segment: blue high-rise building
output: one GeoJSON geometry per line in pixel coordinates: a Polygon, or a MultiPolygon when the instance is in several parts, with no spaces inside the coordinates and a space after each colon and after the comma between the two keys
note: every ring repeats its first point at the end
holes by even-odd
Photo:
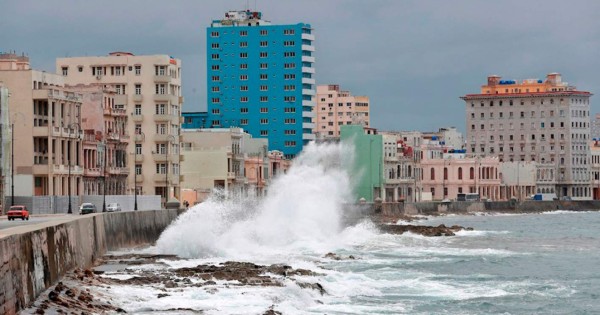
{"type": "Polygon", "coordinates": [[[313,131],[313,112],[315,92],[314,66],[315,62],[312,30],[309,24],[275,25],[263,20],[260,12],[242,11],[231,11],[226,13],[224,19],[214,20],[207,30],[207,83],[208,125],[214,128],[241,127],[255,138],[269,138],[269,148],[282,151],[287,158],[292,158],[302,150],[303,145],[315,138],[313,131]]]}

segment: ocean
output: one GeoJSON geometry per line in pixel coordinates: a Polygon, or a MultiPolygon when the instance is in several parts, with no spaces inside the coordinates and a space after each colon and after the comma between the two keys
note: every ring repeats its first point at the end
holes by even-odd
{"type": "Polygon", "coordinates": [[[424,218],[413,224],[434,225],[445,224],[472,227],[474,231],[459,231],[456,236],[428,237],[412,234],[392,235],[379,232],[375,225],[367,221],[345,227],[342,218],[352,197],[352,179],[347,170],[352,157],[351,150],[343,145],[326,144],[316,145],[310,144],[286,174],[275,179],[264,199],[218,194],[182,214],[161,236],[155,246],[137,251],[146,254],[175,254],[179,259],[160,259],[156,262],[111,269],[102,277],[121,279],[164,274],[170,270],[201,265],[218,265],[227,261],[248,262],[261,265],[282,264],[315,272],[291,277],[271,275],[280,285],[248,285],[235,280],[203,279],[181,279],[171,273],[168,277],[186,285],[155,283],[144,285],[115,284],[96,288],[113,303],[134,314],[180,314],[184,313],[223,314],[322,314],[600,314],[600,212],[575,212],[561,211],[536,214],[504,215],[500,214],[454,215],[424,218]],[[333,252],[340,260],[325,256],[333,252]],[[300,283],[314,284],[309,289],[300,283]]]}

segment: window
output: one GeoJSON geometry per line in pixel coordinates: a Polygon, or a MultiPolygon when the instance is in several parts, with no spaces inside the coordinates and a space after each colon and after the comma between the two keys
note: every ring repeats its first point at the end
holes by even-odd
{"type": "Polygon", "coordinates": [[[260,41],[260,47],[267,47],[268,45],[268,41],[260,41]]]}
{"type": "Polygon", "coordinates": [[[243,52],[241,53],[240,54],[240,58],[247,58],[248,57],[248,53],[247,52],[243,52]]]}
{"type": "Polygon", "coordinates": [[[243,103],[248,102],[248,98],[247,96],[243,96],[241,97],[240,98],[240,102],[245,102],[243,103]]]}
{"type": "Polygon", "coordinates": [[[142,144],[136,143],[135,146],[135,154],[138,155],[142,154],[142,144]]]}
{"type": "Polygon", "coordinates": [[[62,74],[63,76],[67,76],[68,74],[68,67],[62,67],[62,74]]]}
{"type": "Polygon", "coordinates": [[[211,88],[212,92],[220,92],[220,87],[218,86],[214,86],[211,88]]]}
{"type": "Polygon", "coordinates": [[[211,54],[212,61],[213,60],[218,60],[220,58],[219,54],[211,54]]]}
{"type": "Polygon", "coordinates": [[[247,31],[245,30],[241,31],[240,32],[240,36],[247,36],[247,31]]]}
{"type": "Polygon", "coordinates": [[[136,124],[135,127],[135,134],[139,134],[138,135],[142,133],[142,129],[141,124],[136,124]]]}
{"type": "Polygon", "coordinates": [[[293,41],[284,41],[284,45],[285,47],[294,46],[295,44],[295,42],[293,41]]]}
{"type": "Polygon", "coordinates": [[[248,86],[243,85],[241,86],[240,87],[240,91],[248,91],[248,86]]]}
{"type": "Polygon", "coordinates": [[[218,82],[220,81],[220,77],[218,76],[212,76],[212,81],[214,82],[218,82]]]}
{"type": "Polygon", "coordinates": [[[243,113],[248,113],[248,108],[240,108],[240,112],[243,113]]]}
{"type": "Polygon", "coordinates": [[[220,126],[220,120],[212,120],[211,125],[211,126],[216,127],[216,126],[220,126]]]}
{"type": "Polygon", "coordinates": [[[295,85],[285,85],[284,87],[284,91],[295,91],[296,89],[295,85]]]}
{"type": "Polygon", "coordinates": [[[212,114],[218,114],[216,115],[220,114],[220,109],[212,109],[212,114]]]}
{"type": "Polygon", "coordinates": [[[284,101],[287,102],[295,102],[296,100],[295,96],[284,96],[284,101]]]}
{"type": "Polygon", "coordinates": [[[213,104],[217,104],[220,103],[220,98],[212,98],[211,100],[213,104]]]}
{"type": "Polygon", "coordinates": [[[474,174],[474,168],[472,167],[470,167],[470,179],[474,179],[475,175],[474,174]]]}
{"type": "Polygon", "coordinates": [[[260,30],[260,34],[261,36],[265,36],[268,35],[268,31],[266,30],[260,30]]]}
{"type": "Polygon", "coordinates": [[[214,31],[212,32],[211,33],[211,37],[219,37],[219,32],[214,31]]]}
{"type": "Polygon", "coordinates": [[[461,180],[463,179],[462,167],[459,167],[458,170],[458,179],[461,180]]]}
{"type": "Polygon", "coordinates": [[[167,128],[166,124],[156,124],[156,132],[157,134],[161,134],[163,135],[167,133],[167,128]]]}
{"type": "Polygon", "coordinates": [[[293,35],[295,34],[295,30],[293,29],[287,29],[285,30],[284,31],[284,35],[293,35]]]}
{"type": "Polygon", "coordinates": [[[285,130],[284,133],[286,135],[294,135],[296,134],[296,130],[285,130]]]}
{"type": "Polygon", "coordinates": [[[260,135],[263,136],[268,136],[268,130],[260,130],[260,135]]]}
{"type": "Polygon", "coordinates": [[[156,174],[166,174],[166,164],[164,163],[156,163],[156,174]]]}
{"type": "Polygon", "coordinates": [[[260,58],[266,58],[268,57],[268,53],[266,52],[260,52],[260,58]]]}
{"type": "Polygon", "coordinates": [[[243,125],[248,125],[248,119],[240,119],[240,124],[243,125]]]}
{"type": "Polygon", "coordinates": [[[141,115],[142,107],[141,109],[141,104],[136,104],[134,110],[134,115],[141,115]]]}
{"type": "Polygon", "coordinates": [[[142,91],[141,93],[141,84],[135,84],[135,95],[141,95],[142,91]]]}
{"type": "Polygon", "coordinates": [[[260,87],[260,91],[268,91],[268,86],[266,85],[261,85],[260,87]]]}
{"type": "Polygon", "coordinates": [[[211,68],[213,71],[216,71],[220,70],[220,66],[218,65],[212,65],[211,68]]]}
{"type": "Polygon", "coordinates": [[[261,118],[260,120],[260,124],[268,124],[268,119],[266,118],[261,118]]]}
{"type": "Polygon", "coordinates": [[[287,147],[292,147],[296,146],[296,141],[285,141],[284,144],[287,147]]]}
{"type": "Polygon", "coordinates": [[[296,112],[296,108],[292,107],[286,107],[285,109],[284,107],[284,112],[287,113],[294,113],[296,112]]]}
{"type": "Polygon", "coordinates": [[[268,69],[268,64],[266,63],[261,63],[260,65],[260,69],[268,69]]]}
{"type": "Polygon", "coordinates": [[[158,115],[165,115],[166,113],[166,105],[164,104],[156,104],[155,107],[155,114],[158,115]]]}
{"type": "Polygon", "coordinates": [[[135,75],[137,76],[141,75],[141,65],[136,65],[135,67],[134,65],[135,71],[135,75]]]}
{"type": "Polygon", "coordinates": [[[248,43],[246,42],[240,42],[240,45],[239,46],[243,48],[247,47],[248,45],[248,43]]]}
{"type": "Polygon", "coordinates": [[[295,52],[284,52],[284,57],[294,57],[296,56],[295,52]]]}
{"type": "Polygon", "coordinates": [[[268,113],[268,108],[266,107],[261,107],[260,109],[260,113],[268,113]]]}
{"type": "Polygon", "coordinates": [[[240,80],[244,81],[248,80],[248,75],[243,74],[245,75],[240,75],[240,80]]]}
{"type": "Polygon", "coordinates": [[[436,169],[432,168],[430,170],[430,178],[431,180],[435,180],[435,170],[436,169]]]}
{"type": "Polygon", "coordinates": [[[296,67],[295,64],[296,63],[285,63],[284,65],[284,69],[294,69],[296,67]]]}
{"type": "Polygon", "coordinates": [[[78,66],[78,72],[83,72],[83,67],[82,66],[78,66]]]}
{"type": "Polygon", "coordinates": [[[266,80],[268,79],[268,75],[266,74],[260,74],[260,80],[266,80]]]}
{"type": "Polygon", "coordinates": [[[155,94],[158,94],[163,95],[167,94],[167,85],[165,84],[155,84],[155,94]]]}
{"type": "Polygon", "coordinates": [[[260,102],[267,102],[268,100],[268,96],[261,96],[260,98],[260,102]]]}
{"type": "Polygon", "coordinates": [[[285,124],[295,124],[296,122],[297,121],[293,118],[286,118],[284,121],[285,124]]]}
{"type": "Polygon", "coordinates": [[[287,80],[292,80],[296,78],[295,74],[284,74],[284,79],[287,80]]]}

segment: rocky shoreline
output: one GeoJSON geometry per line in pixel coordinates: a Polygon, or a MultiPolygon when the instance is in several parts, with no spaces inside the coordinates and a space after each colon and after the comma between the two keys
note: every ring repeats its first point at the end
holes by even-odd
{"type": "MultiPolygon", "coordinates": [[[[109,289],[113,286],[151,287],[160,293],[156,294],[157,299],[165,298],[178,291],[191,287],[204,289],[208,294],[214,294],[222,287],[248,287],[283,286],[292,282],[302,289],[316,291],[320,295],[327,295],[327,291],[320,283],[300,280],[300,277],[321,276],[319,274],[307,269],[296,269],[284,264],[260,265],[249,262],[229,261],[217,264],[203,264],[192,267],[172,268],[164,261],[181,259],[174,255],[124,254],[126,255],[107,255],[96,262],[96,269],[77,269],[69,273],[54,287],[49,289],[29,308],[23,311],[23,314],[73,314],[82,315],[104,313],[127,313],[109,296],[105,296],[99,288],[109,289]],[[125,278],[114,277],[114,272],[105,273],[104,266],[121,266],[118,274],[128,274],[125,278]],[[156,265],[160,270],[132,268],[139,265],[156,265]]],[[[408,232],[429,237],[453,236],[457,231],[474,229],[455,225],[448,227],[444,225],[432,226],[405,224],[389,224],[391,222],[423,220],[423,217],[400,216],[386,217],[375,223],[381,233],[400,234],[408,232]]],[[[352,255],[344,256],[331,252],[324,255],[323,258],[336,261],[361,259],[352,255]]],[[[160,310],[164,312],[202,313],[204,310],[181,308],[160,310]]],[[[281,314],[272,306],[263,314],[281,314]]]]}

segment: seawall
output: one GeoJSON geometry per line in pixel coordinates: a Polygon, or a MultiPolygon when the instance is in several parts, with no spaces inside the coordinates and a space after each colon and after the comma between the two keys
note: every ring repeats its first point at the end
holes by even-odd
{"type": "Polygon", "coordinates": [[[455,201],[446,203],[438,202],[396,203],[376,203],[370,204],[370,208],[371,214],[378,214],[386,216],[391,216],[404,214],[413,215],[419,214],[430,215],[449,213],[497,212],[510,213],[532,213],[561,210],[581,211],[594,210],[600,210],[600,200],[572,201],[562,201],[558,200],[550,201],[538,201],[528,200],[519,202],[513,201],[477,202],[459,202],[455,201]]]}
{"type": "Polygon", "coordinates": [[[0,314],[15,314],[33,302],[46,289],[57,282],[67,272],[75,268],[90,268],[95,260],[111,250],[151,244],[157,240],[161,232],[184,210],[158,210],[156,211],[146,211],[107,213],[68,217],[63,220],[49,222],[15,228],[9,235],[0,234],[0,314]]]}

